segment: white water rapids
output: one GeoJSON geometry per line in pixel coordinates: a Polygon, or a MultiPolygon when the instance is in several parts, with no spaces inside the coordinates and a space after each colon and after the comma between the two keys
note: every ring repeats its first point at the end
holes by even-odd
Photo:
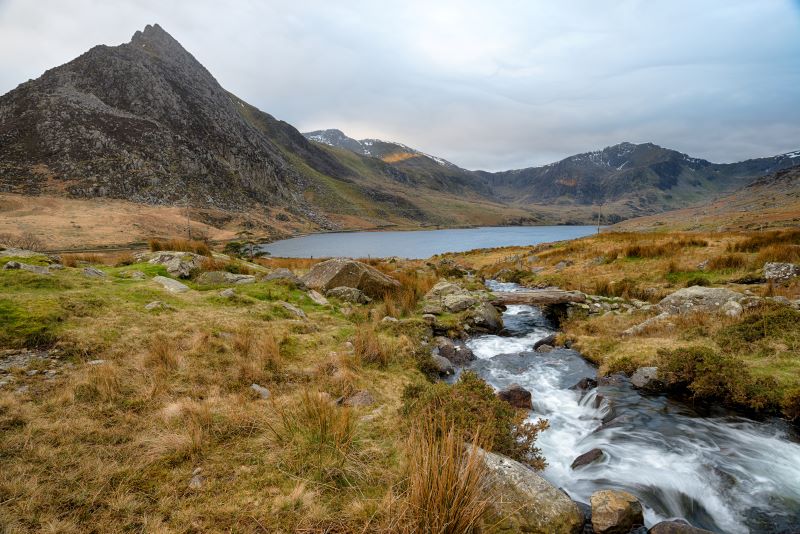
{"type": "MultiPolygon", "coordinates": [[[[549,464],[543,475],[577,501],[586,503],[596,489],[623,489],[637,496],[645,508],[645,519],[648,526],[665,519],[681,517],[698,527],[725,533],[800,533],[800,445],[797,434],[780,420],[756,421],[722,411],[701,415],[691,407],[659,395],[642,396],[624,379],[610,380],[587,392],[569,389],[583,377],[595,377],[597,371],[575,351],[559,349],[549,353],[530,352],[535,342],[553,331],[537,309],[529,306],[509,306],[503,317],[511,337],[487,335],[471,339],[468,344],[478,358],[470,367],[498,389],[515,382],[532,392],[534,408],[530,419],[547,418],[551,427],[540,435],[538,442],[549,464]],[[604,452],[602,460],[574,470],[569,467],[575,458],[596,447],[604,452]]],[[[494,289],[513,290],[514,284],[492,284],[494,289]]]]}

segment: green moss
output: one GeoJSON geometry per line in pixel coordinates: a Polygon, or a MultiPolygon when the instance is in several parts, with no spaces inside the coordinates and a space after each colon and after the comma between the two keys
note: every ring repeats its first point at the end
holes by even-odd
{"type": "Polygon", "coordinates": [[[15,348],[43,348],[53,345],[57,340],[57,336],[60,325],[64,318],[63,313],[59,306],[54,303],[39,303],[26,307],[18,304],[8,299],[0,299],[0,346],[15,348]]]}

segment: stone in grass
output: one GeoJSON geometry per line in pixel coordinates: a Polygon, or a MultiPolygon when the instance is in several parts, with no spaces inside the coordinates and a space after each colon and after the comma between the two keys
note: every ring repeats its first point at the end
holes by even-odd
{"type": "Polygon", "coordinates": [[[292,314],[299,318],[304,319],[307,317],[304,311],[296,306],[284,301],[279,301],[277,304],[292,314]]]}
{"type": "Polygon", "coordinates": [[[154,276],[153,281],[161,285],[168,291],[174,293],[183,293],[189,291],[190,288],[184,284],[176,280],[162,276],[154,276]]]}
{"type": "Polygon", "coordinates": [[[258,395],[262,399],[268,399],[270,396],[270,391],[265,387],[255,383],[251,384],[250,389],[258,395]]]}
{"type": "Polygon", "coordinates": [[[232,288],[228,288],[219,292],[219,296],[225,298],[231,299],[236,297],[236,293],[234,289],[232,288]]]}
{"type": "Polygon", "coordinates": [[[316,304],[322,306],[327,306],[330,302],[321,294],[315,290],[310,290],[307,294],[310,299],[316,304]]]}
{"type": "Polygon", "coordinates": [[[362,407],[369,406],[375,403],[375,399],[368,390],[360,390],[344,400],[342,405],[353,407],[362,407]]]}
{"type": "Polygon", "coordinates": [[[440,375],[446,376],[451,375],[455,373],[455,369],[452,363],[446,358],[437,354],[432,354],[431,357],[434,367],[440,375]]]}
{"type": "Polygon", "coordinates": [[[88,277],[93,278],[102,278],[106,276],[106,273],[96,268],[92,267],[85,267],[83,270],[83,274],[88,277]]]}
{"type": "Polygon", "coordinates": [[[28,264],[14,261],[8,261],[3,267],[4,270],[24,270],[35,274],[44,275],[49,275],[51,274],[48,267],[33,265],[28,264]]]}
{"type": "Polygon", "coordinates": [[[154,301],[145,305],[145,310],[149,311],[160,310],[165,310],[170,309],[172,307],[162,301],[154,301]]]}

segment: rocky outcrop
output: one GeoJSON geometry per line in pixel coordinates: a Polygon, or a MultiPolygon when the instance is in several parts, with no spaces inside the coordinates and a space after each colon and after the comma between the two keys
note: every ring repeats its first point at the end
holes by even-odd
{"type": "Polygon", "coordinates": [[[636,527],[644,524],[642,505],[632,494],[623,491],[607,490],[601,490],[593,493],[590,499],[592,518],[592,526],[596,534],[627,534],[636,527]]]}
{"type": "Polygon", "coordinates": [[[381,298],[386,292],[394,290],[400,287],[399,282],[368,265],[354,260],[343,258],[337,258],[318,263],[301,279],[308,287],[325,291],[342,286],[358,289],[371,298],[381,298]]]}
{"type": "Polygon", "coordinates": [[[340,286],[326,291],[325,296],[329,298],[336,298],[342,301],[357,304],[368,304],[372,299],[366,295],[361,290],[351,287],[340,286]]]}
{"type": "Polygon", "coordinates": [[[287,302],[283,301],[279,301],[277,304],[290,313],[298,318],[306,320],[307,316],[303,310],[287,302]]]}
{"type": "Polygon", "coordinates": [[[505,388],[501,389],[497,394],[498,398],[508,403],[515,408],[530,410],[533,408],[531,392],[522,387],[521,385],[514,383],[505,388]]]}
{"type": "Polygon", "coordinates": [[[195,280],[199,285],[214,285],[237,284],[247,284],[255,282],[255,276],[252,275],[236,274],[225,271],[208,271],[200,274],[195,280]]]}
{"type": "Polygon", "coordinates": [[[158,265],[164,265],[167,271],[170,275],[182,278],[189,278],[193,272],[201,267],[204,257],[190,252],[184,252],[164,251],[154,253],[148,263],[158,265]]]}
{"type": "Polygon", "coordinates": [[[519,533],[544,534],[576,534],[582,530],[583,516],[576,503],[571,500],[568,495],[555,487],[530,468],[509,458],[484,451],[480,453],[486,466],[490,487],[495,496],[491,501],[487,524],[497,524],[497,532],[505,534],[519,533]]]}
{"type": "Polygon", "coordinates": [[[714,288],[699,286],[691,286],[677,291],[667,296],[659,302],[658,308],[672,315],[696,312],[715,313],[720,311],[730,301],[738,302],[746,298],[746,295],[724,288],[714,288]]]}
{"type": "Polygon", "coordinates": [[[555,344],[557,338],[557,334],[553,333],[538,340],[534,343],[532,349],[534,350],[538,349],[541,345],[548,345],[552,348],[555,344]]]}
{"type": "Polygon", "coordinates": [[[446,358],[455,365],[463,366],[476,359],[474,353],[466,345],[463,341],[457,340],[455,341],[445,337],[439,336],[434,339],[435,346],[433,352],[446,358]]]}
{"type": "Polygon", "coordinates": [[[32,265],[20,262],[12,261],[8,261],[3,267],[4,270],[24,270],[35,274],[44,275],[51,275],[49,268],[44,266],[32,265]]]}
{"type": "Polygon", "coordinates": [[[763,271],[764,279],[768,281],[783,282],[789,281],[793,278],[800,276],[800,266],[790,263],[769,262],[764,264],[763,271]]]}

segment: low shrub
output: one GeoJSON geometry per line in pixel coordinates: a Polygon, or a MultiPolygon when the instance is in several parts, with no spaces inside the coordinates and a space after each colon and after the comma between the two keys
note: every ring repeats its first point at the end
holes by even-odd
{"type": "Polygon", "coordinates": [[[720,329],[714,338],[716,343],[726,352],[755,352],[757,344],[764,342],[779,342],[785,345],[791,352],[800,352],[800,312],[794,310],[787,306],[767,306],[750,313],[737,323],[720,329]]]}
{"type": "Polygon", "coordinates": [[[709,260],[707,267],[711,270],[739,269],[747,266],[747,258],[742,254],[735,253],[731,254],[727,254],[715,257],[709,260]]]}
{"type": "Polygon", "coordinates": [[[535,423],[526,422],[527,411],[517,410],[496,396],[492,387],[472,371],[465,371],[453,386],[439,382],[432,384],[413,385],[406,388],[403,395],[403,413],[415,421],[427,421],[433,424],[444,418],[444,423],[463,433],[468,442],[482,437],[487,448],[527,464],[536,469],[543,469],[546,464],[541,452],[535,445],[539,433],[549,427],[547,420],[540,420],[535,423]]]}
{"type": "Polygon", "coordinates": [[[739,359],[731,355],[720,353],[706,347],[696,346],[667,350],[663,349],[658,352],[658,366],[669,386],[676,390],[685,390],[690,392],[693,399],[704,401],[720,401],[727,405],[745,408],[756,411],[774,411],[779,403],[776,382],[770,378],[755,378],[739,359]]]}
{"type": "Polygon", "coordinates": [[[758,252],[763,248],[773,245],[796,244],[800,244],[800,229],[793,229],[789,230],[781,230],[758,233],[728,247],[731,252],[758,252]]]}
{"type": "Polygon", "coordinates": [[[768,262],[796,263],[800,261],[800,245],[782,244],[777,244],[768,246],[760,250],[755,261],[759,267],[768,262]]]}

